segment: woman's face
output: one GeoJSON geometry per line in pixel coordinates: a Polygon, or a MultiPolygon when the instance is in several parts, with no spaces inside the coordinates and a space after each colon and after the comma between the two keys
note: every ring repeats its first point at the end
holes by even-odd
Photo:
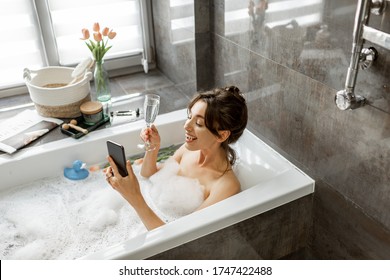
{"type": "Polygon", "coordinates": [[[204,101],[200,100],[193,105],[188,114],[188,118],[184,126],[186,133],[186,137],[185,141],[187,149],[192,151],[211,148],[217,143],[218,137],[210,132],[205,123],[205,114],[207,105],[204,101]]]}

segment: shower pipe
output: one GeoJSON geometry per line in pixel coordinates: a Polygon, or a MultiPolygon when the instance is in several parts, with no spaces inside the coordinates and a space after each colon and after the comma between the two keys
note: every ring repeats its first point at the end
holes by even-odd
{"type": "Polygon", "coordinates": [[[368,26],[367,25],[370,12],[375,15],[382,15],[389,4],[390,0],[358,0],[353,32],[353,36],[352,53],[350,63],[348,70],[344,89],[337,92],[335,96],[335,103],[340,110],[355,109],[364,106],[367,102],[366,98],[354,94],[354,90],[358,73],[359,67],[364,70],[369,68],[378,55],[376,49],[372,47],[367,48],[363,48],[364,39],[382,47],[390,50],[390,34],[381,31],[368,26]]]}

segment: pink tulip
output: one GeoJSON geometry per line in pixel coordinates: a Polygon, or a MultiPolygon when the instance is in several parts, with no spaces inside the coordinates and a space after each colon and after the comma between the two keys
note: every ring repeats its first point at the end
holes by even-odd
{"type": "Polygon", "coordinates": [[[108,34],[108,38],[111,39],[116,38],[114,37],[118,34],[116,32],[112,31],[111,30],[108,34]]]}
{"type": "Polygon", "coordinates": [[[109,33],[109,28],[107,27],[105,27],[102,32],[103,37],[104,36],[107,36],[109,33]]]}
{"type": "Polygon", "coordinates": [[[95,24],[94,22],[93,29],[94,32],[99,32],[100,30],[100,26],[98,22],[96,22],[95,24]]]}
{"type": "Polygon", "coordinates": [[[102,41],[102,35],[99,31],[98,33],[93,33],[94,38],[96,42],[98,42],[102,41]]]}
{"type": "Polygon", "coordinates": [[[89,30],[85,28],[83,29],[82,30],[83,38],[80,39],[85,40],[89,39],[90,35],[89,30]]]}

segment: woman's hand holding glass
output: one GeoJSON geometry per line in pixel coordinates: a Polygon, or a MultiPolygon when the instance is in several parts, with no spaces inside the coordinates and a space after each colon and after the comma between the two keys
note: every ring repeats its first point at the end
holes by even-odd
{"type": "Polygon", "coordinates": [[[150,143],[150,146],[154,147],[158,150],[160,148],[160,144],[161,140],[159,133],[156,127],[153,124],[149,127],[147,127],[142,130],[140,134],[140,136],[143,142],[148,143],[150,143]]]}

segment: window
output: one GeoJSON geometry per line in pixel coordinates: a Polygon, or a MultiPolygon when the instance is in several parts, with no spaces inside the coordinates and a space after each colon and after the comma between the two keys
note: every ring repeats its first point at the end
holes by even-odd
{"type": "Polygon", "coordinates": [[[3,26],[2,31],[0,47],[0,89],[23,83],[23,71],[24,67],[37,68],[46,64],[44,55],[41,51],[43,47],[37,20],[32,1],[28,0],[3,0],[0,4],[0,26],[3,26]]]}
{"type": "MultiPolygon", "coordinates": [[[[0,49],[0,97],[4,96],[5,89],[24,86],[23,69],[28,68],[32,70],[51,65],[73,66],[91,54],[83,41],[79,39],[82,37],[81,28],[88,28],[92,34],[93,23],[99,22],[101,28],[108,27],[113,29],[118,34],[110,43],[112,47],[105,57],[106,65],[108,70],[123,68],[143,64],[150,56],[151,39],[150,32],[150,0],[34,0],[2,0],[0,4],[0,24],[4,27],[0,49]]],[[[144,63],[145,71],[147,71],[147,67],[144,63]]]]}

